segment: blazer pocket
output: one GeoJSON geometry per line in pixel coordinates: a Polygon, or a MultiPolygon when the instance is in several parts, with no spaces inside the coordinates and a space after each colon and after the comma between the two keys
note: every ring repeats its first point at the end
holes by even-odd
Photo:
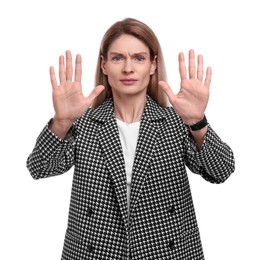
{"type": "Polygon", "coordinates": [[[189,229],[185,231],[181,234],[181,238],[187,238],[191,236],[195,236],[199,235],[199,231],[198,227],[194,227],[196,228],[189,229]]]}
{"type": "Polygon", "coordinates": [[[66,231],[66,239],[73,241],[76,243],[81,243],[82,240],[80,235],[75,232],[72,230],[68,228],[66,231]]]}
{"type": "Polygon", "coordinates": [[[84,256],[83,257],[82,259],[88,259],[89,250],[88,252],[87,247],[87,246],[81,238],[81,236],[74,231],[68,228],[66,231],[65,237],[63,250],[62,255],[62,259],[79,259],[80,255],[84,256]]]}

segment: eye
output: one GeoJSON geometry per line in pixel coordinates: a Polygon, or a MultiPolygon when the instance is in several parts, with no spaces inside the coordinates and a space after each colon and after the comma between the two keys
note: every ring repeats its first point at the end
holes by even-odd
{"type": "Polygon", "coordinates": [[[140,62],[142,62],[146,59],[142,56],[135,56],[135,61],[140,62]]]}
{"type": "Polygon", "coordinates": [[[113,56],[112,59],[114,62],[118,62],[122,60],[122,57],[117,55],[115,56],[113,56]]]}

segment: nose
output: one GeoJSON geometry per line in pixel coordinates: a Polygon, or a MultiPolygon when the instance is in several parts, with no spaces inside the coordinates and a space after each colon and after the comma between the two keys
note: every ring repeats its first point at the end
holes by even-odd
{"type": "Polygon", "coordinates": [[[130,73],[134,71],[133,64],[131,59],[126,59],[124,63],[123,69],[123,73],[127,73],[126,74],[130,73]]]}

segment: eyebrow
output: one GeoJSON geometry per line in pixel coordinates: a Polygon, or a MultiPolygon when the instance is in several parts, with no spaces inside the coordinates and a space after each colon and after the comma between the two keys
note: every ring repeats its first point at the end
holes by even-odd
{"type": "MultiPolygon", "coordinates": [[[[144,51],[140,52],[136,52],[134,54],[133,52],[131,56],[139,55],[143,55],[148,56],[148,53],[144,51]]],[[[122,52],[112,51],[114,52],[110,52],[109,55],[120,55],[125,56],[122,52]]]]}

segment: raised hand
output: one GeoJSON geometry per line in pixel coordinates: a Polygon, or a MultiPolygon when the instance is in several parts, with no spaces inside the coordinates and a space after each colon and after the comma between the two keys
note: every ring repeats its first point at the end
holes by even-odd
{"type": "Polygon", "coordinates": [[[170,87],[166,82],[162,81],[159,82],[159,86],[165,91],[172,105],[176,111],[181,117],[186,124],[190,125],[196,123],[202,119],[204,115],[208,102],[209,98],[209,91],[211,79],[212,71],[210,67],[207,68],[206,73],[205,79],[204,79],[203,56],[198,54],[197,59],[197,70],[195,63],[195,55],[193,50],[189,50],[189,60],[188,73],[185,63],[184,54],[182,53],[179,54],[179,70],[181,79],[181,83],[180,90],[177,94],[174,94],[170,87]]]}
{"type": "Polygon", "coordinates": [[[104,88],[104,86],[100,85],[94,88],[90,95],[86,97],[83,95],[82,90],[81,80],[82,76],[82,62],[80,54],[76,55],[74,78],[72,81],[73,75],[72,56],[70,51],[66,51],[66,67],[65,64],[65,59],[63,55],[59,57],[59,85],[56,78],[55,73],[54,67],[50,67],[50,77],[52,88],[52,93],[53,103],[55,114],[52,123],[50,127],[53,131],[61,137],[67,132],[75,120],[82,116],[85,111],[90,107],[94,98],[99,95],[104,88]]]}

